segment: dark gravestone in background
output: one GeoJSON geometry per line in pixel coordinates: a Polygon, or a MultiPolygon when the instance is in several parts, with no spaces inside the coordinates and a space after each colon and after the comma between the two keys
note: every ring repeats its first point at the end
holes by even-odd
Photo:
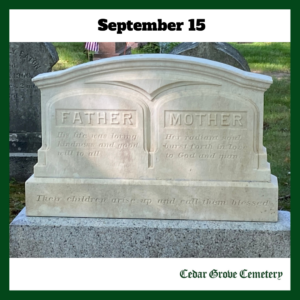
{"type": "Polygon", "coordinates": [[[175,47],[169,54],[175,54],[188,56],[192,56],[211,60],[227,64],[246,71],[250,71],[248,64],[244,57],[241,55],[239,51],[227,43],[219,42],[194,42],[196,43],[189,42],[185,42],[187,43],[182,43],[175,47]]]}
{"type": "Polygon", "coordinates": [[[50,43],[10,43],[9,53],[10,57],[9,65],[10,65],[9,81],[10,95],[10,134],[9,138],[10,158],[10,177],[22,181],[26,180],[33,172],[33,167],[37,160],[37,151],[41,146],[41,98],[40,91],[33,83],[30,79],[41,73],[50,72],[53,66],[58,60],[58,56],[54,46],[50,43]]]}

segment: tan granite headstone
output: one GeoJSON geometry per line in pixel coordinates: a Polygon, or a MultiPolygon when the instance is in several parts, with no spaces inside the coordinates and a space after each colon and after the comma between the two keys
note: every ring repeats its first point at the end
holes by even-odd
{"type": "Polygon", "coordinates": [[[26,198],[27,214],[31,216],[50,216],[171,219],[264,221],[277,221],[278,197],[277,178],[271,175],[265,147],[262,145],[263,135],[263,109],[264,93],[272,82],[271,77],[243,71],[227,65],[204,59],[182,56],[156,55],[136,55],[110,58],[77,66],[66,70],[37,76],[32,80],[41,89],[42,101],[42,146],[38,153],[38,163],[34,169],[34,175],[26,182],[26,198]]]}

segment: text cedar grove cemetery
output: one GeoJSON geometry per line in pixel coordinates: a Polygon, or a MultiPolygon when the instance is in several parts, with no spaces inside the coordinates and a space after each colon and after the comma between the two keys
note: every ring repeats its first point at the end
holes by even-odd
{"type": "MultiPolygon", "coordinates": [[[[158,19],[157,22],[133,22],[129,20],[126,22],[110,22],[106,19],[99,19],[98,22],[99,27],[98,28],[99,31],[104,31],[108,30],[117,32],[117,34],[122,34],[122,32],[127,30],[130,31],[167,31],[165,30],[172,31],[182,31],[182,26],[184,26],[184,22],[171,22],[167,23],[162,21],[162,19],[158,19]]],[[[202,31],[206,28],[205,23],[205,19],[189,19],[189,31],[202,31]]]]}

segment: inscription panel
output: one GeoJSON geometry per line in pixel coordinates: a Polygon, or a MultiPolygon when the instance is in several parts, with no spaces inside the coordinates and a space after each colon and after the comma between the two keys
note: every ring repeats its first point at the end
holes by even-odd
{"type": "Polygon", "coordinates": [[[251,207],[268,206],[271,204],[269,200],[253,200],[231,199],[221,200],[217,200],[208,195],[206,196],[199,195],[199,198],[194,197],[188,198],[189,197],[181,198],[162,198],[164,199],[156,198],[147,198],[117,197],[106,197],[86,195],[69,195],[64,197],[62,196],[51,195],[41,194],[36,194],[34,201],[41,203],[53,203],[57,202],[72,205],[85,204],[83,205],[102,204],[113,204],[119,206],[144,205],[151,206],[155,209],[159,206],[167,206],[165,207],[173,206],[179,208],[184,207],[186,210],[186,207],[217,206],[251,207]]]}
{"type": "Polygon", "coordinates": [[[148,162],[148,155],[146,147],[144,128],[143,108],[137,104],[122,98],[102,95],[81,95],[77,96],[65,98],[54,103],[50,108],[48,112],[50,121],[49,126],[51,131],[47,153],[46,173],[51,176],[68,177],[99,178],[136,178],[139,176],[147,176],[148,162]]]}
{"type": "Polygon", "coordinates": [[[164,178],[173,179],[208,180],[251,180],[255,176],[254,171],[257,167],[258,163],[257,156],[255,152],[255,132],[254,127],[256,118],[254,109],[250,103],[244,100],[235,98],[231,99],[223,96],[210,94],[202,94],[198,95],[178,98],[167,102],[160,107],[159,145],[157,155],[157,164],[161,166],[164,178]]]}
{"type": "Polygon", "coordinates": [[[65,185],[55,179],[48,182],[47,191],[37,182],[29,182],[31,199],[27,210],[36,216],[51,212],[55,216],[81,216],[117,218],[149,218],[172,219],[219,220],[237,220],[260,221],[267,219],[271,221],[276,220],[277,206],[276,192],[275,188],[270,189],[261,197],[261,189],[267,187],[267,183],[262,183],[258,185],[254,183],[236,183],[232,185],[219,185],[211,181],[186,182],[181,180],[175,184],[169,184],[165,182],[156,183],[152,180],[139,180],[134,182],[126,181],[126,183],[116,180],[105,180],[105,184],[98,180],[85,184],[79,180],[61,179],[65,185]]]}

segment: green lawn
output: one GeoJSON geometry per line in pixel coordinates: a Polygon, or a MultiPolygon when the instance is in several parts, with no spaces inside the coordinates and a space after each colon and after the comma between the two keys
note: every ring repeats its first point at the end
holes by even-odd
{"type": "Polygon", "coordinates": [[[245,57],[251,70],[260,73],[270,75],[273,79],[273,83],[265,93],[264,112],[264,145],[267,149],[268,159],[271,165],[271,170],[273,175],[277,176],[279,185],[279,209],[290,210],[290,76],[286,76],[290,74],[290,43],[255,43],[247,44],[229,43],[234,47],[245,57]]]}
{"type": "Polygon", "coordinates": [[[76,65],[88,62],[88,60],[86,52],[84,47],[85,43],[53,43],[53,44],[56,48],[59,57],[59,61],[56,63],[52,69],[55,71],[66,69],[76,65]]]}
{"type": "MultiPolygon", "coordinates": [[[[264,126],[264,145],[267,149],[268,159],[271,165],[272,174],[278,177],[279,185],[279,209],[290,210],[290,76],[290,43],[253,43],[247,44],[229,43],[234,47],[245,57],[252,71],[269,75],[273,77],[273,83],[265,95],[264,126]]],[[[60,59],[57,64],[53,67],[53,71],[65,69],[88,61],[86,53],[84,49],[84,43],[53,43],[56,48],[60,59]]],[[[24,206],[24,183],[18,183],[12,180],[10,183],[10,222],[24,206]]]]}
{"type": "Polygon", "coordinates": [[[261,73],[277,72],[290,73],[290,43],[254,43],[248,44],[230,43],[233,47],[237,49],[246,59],[250,67],[251,71],[258,71],[261,73]]]}
{"type": "Polygon", "coordinates": [[[278,177],[279,187],[279,198],[285,197],[285,199],[279,201],[279,208],[286,210],[290,210],[290,197],[286,197],[290,194],[290,79],[283,79],[279,80],[274,77],[274,81],[269,90],[265,93],[264,128],[264,144],[267,149],[268,156],[268,160],[271,164],[272,175],[273,174],[278,177]]]}
{"type": "Polygon", "coordinates": [[[9,223],[13,220],[18,213],[22,210],[25,205],[25,185],[24,183],[20,183],[13,181],[12,180],[9,184],[9,194],[10,192],[9,199],[9,223]]]}

